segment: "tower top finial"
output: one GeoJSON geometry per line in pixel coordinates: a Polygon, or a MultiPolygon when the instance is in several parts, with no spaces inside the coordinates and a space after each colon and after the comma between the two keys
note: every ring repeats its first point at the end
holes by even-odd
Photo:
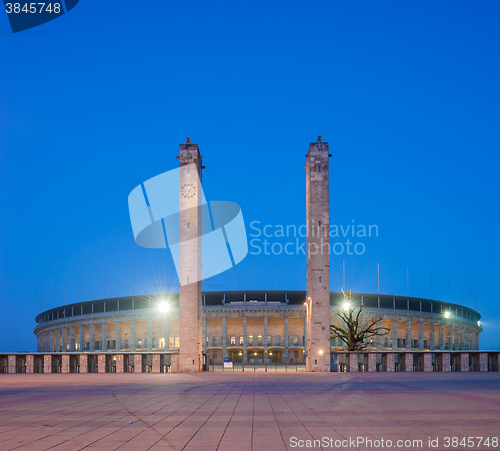
{"type": "Polygon", "coordinates": [[[318,136],[317,138],[317,142],[322,142],[322,136],[318,136]]]}
{"type": "Polygon", "coordinates": [[[186,140],[186,144],[190,144],[191,142],[191,138],[187,137],[186,140]]]}

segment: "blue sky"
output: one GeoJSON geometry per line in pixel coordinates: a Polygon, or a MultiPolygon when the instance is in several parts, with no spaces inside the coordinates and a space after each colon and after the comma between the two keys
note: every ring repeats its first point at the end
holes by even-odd
{"type": "MultiPolygon", "coordinates": [[[[305,220],[305,153],[318,134],[330,143],[331,167],[330,220],[332,224],[377,224],[379,236],[365,239],[365,254],[332,256],[331,290],[342,287],[342,261],[346,263],[346,289],[377,292],[377,262],[381,268],[381,293],[407,294],[407,267],[410,272],[410,295],[429,298],[432,271],[434,299],[448,300],[450,280],[452,301],[469,303],[469,291],[477,292],[477,307],[483,317],[482,349],[500,349],[500,307],[497,299],[500,243],[498,235],[499,210],[500,66],[500,3],[491,1],[431,1],[217,2],[95,2],[82,0],[69,14],[33,29],[12,35],[6,13],[0,16],[0,351],[35,350],[34,319],[41,307],[80,301],[82,274],[84,300],[103,297],[105,271],[107,297],[132,294],[132,266],[135,270],[136,292],[163,291],[167,272],[172,289],[175,284],[173,262],[166,251],[141,249],[134,242],[128,214],[127,195],[140,183],[177,165],[178,145],[188,136],[199,145],[204,158],[204,191],[209,199],[239,202],[248,228],[252,220],[271,225],[302,224],[305,220]]],[[[278,289],[306,289],[305,256],[248,256],[236,269],[236,288],[274,289],[276,264],[278,289]]],[[[204,289],[232,289],[235,280],[231,271],[207,280],[204,289]]]]}

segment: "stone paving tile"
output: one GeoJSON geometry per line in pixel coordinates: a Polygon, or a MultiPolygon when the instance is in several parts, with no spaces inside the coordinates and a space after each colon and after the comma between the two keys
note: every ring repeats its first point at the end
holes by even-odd
{"type": "Polygon", "coordinates": [[[500,436],[500,373],[352,373],[311,374],[305,373],[252,373],[156,374],[138,374],[0,375],[0,450],[109,450],[145,450],[152,449],[238,451],[298,449],[291,446],[290,438],[306,440],[329,438],[336,440],[363,437],[375,440],[422,439],[427,444],[427,437],[464,436],[500,436]]]}

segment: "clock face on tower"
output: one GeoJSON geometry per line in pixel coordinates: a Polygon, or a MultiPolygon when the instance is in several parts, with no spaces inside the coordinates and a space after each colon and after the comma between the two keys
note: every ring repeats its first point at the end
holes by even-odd
{"type": "Polygon", "coordinates": [[[191,183],[185,183],[181,188],[181,194],[186,198],[192,198],[196,193],[196,186],[191,183]]]}

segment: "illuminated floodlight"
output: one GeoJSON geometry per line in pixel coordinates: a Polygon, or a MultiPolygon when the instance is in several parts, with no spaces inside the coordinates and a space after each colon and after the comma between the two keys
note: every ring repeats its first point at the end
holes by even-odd
{"type": "Polygon", "coordinates": [[[446,319],[450,318],[450,312],[448,311],[447,310],[444,314],[445,318],[448,318],[446,319]]]}
{"type": "Polygon", "coordinates": [[[157,308],[160,313],[166,313],[169,311],[169,307],[170,307],[168,302],[166,301],[162,301],[158,303],[157,308]]]}
{"type": "Polygon", "coordinates": [[[325,352],[322,350],[320,350],[319,353],[321,355],[325,352]]]}

